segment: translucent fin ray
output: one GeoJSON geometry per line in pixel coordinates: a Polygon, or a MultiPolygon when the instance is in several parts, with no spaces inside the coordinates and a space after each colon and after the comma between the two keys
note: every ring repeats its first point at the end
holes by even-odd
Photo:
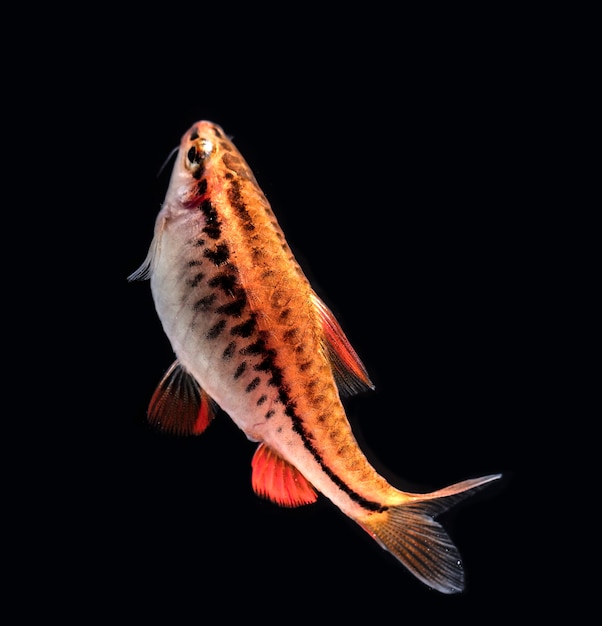
{"type": "Polygon", "coordinates": [[[327,354],[331,363],[336,381],[340,392],[346,395],[352,395],[370,389],[374,389],[374,386],[370,380],[366,369],[333,314],[316,294],[312,292],[312,299],[321,321],[325,339],[323,348],[327,354]]]}
{"type": "Polygon", "coordinates": [[[406,503],[393,507],[359,522],[362,527],[385,549],[392,553],[410,572],[427,585],[445,594],[460,593],[464,588],[464,572],[459,552],[443,527],[433,518],[491,482],[500,478],[500,473],[462,482],[428,494],[411,494],[412,498],[406,503]]]}
{"type": "Polygon", "coordinates": [[[155,227],[155,232],[145,259],[139,268],[127,277],[127,280],[131,282],[138,280],[146,280],[150,278],[156,261],[159,249],[160,241],[164,226],[164,219],[155,227]]]}
{"type": "Polygon", "coordinates": [[[215,415],[217,406],[214,402],[201,388],[194,378],[184,370],[177,359],[167,371],[157,387],[150,401],[147,416],[151,423],[168,432],[181,435],[197,435],[203,433],[215,415]]]}
{"type": "Polygon", "coordinates": [[[256,494],[269,500],[281,506],[290,507],[295,507],[313,503],[318,499],[315,489],[296,468],[281,457],[269,447],[261,443],[255,452],[252,462],[252,487],[256,494]]]}

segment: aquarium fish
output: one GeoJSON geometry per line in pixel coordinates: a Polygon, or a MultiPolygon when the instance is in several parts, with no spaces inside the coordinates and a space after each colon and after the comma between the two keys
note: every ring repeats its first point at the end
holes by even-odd
{"type": "Polygon", "coordinates": [[[411,493],[395,488],[376,471],[359,448],[340,397],[373,388],[368,373],[331,311],[314,291],[288,245],[270,205],[244,158],[220,126],[208,121],[198,121],[181,138],[165,200],[156,219],[154,235],[146,260],[129,280],[149,278],[156,310],[176,357],[157,388],[148,406],[148,420],[166,431],[183,434],[201,434],[221,407],[251,441],[259,443],[252,459],[252,487],[257,494],[283,506],[293,507],[313,503],[321,493],[353,520],[426,585],[446,594],[463,590],[464,578],[460,554],[436,517],[458,501],[500,477],[499,473],[464,481],[430,493],[411,493]]]}

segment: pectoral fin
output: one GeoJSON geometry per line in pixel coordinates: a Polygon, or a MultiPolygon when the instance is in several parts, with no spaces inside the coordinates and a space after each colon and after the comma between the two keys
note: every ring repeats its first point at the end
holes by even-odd
{"type": "Polygon", "coordinates": [[[286,461],[265,444],[261,443],[255,452],[252,462],[252,487],[256,494],[272,501],[281,506],[295,507],[316,502],[317,495],[313,487],[295,467],[286,461]]]}
{"type": "Polygon", "coordinates": [[[366,369],[359,357],[351,345],[333,314],[314,292],[312,299],[321,320],[325,339],[324,348],[328,354],[339,390],[343,393],[350,395],[369,389],[374,389],[374,385],[370,380],[366,369]]]}
{"type": "Polygon", "coordinates": [[[203,433],[213,418],[217,407],[213,400],[206,394],[193,377],[184,370],[180,363],[176,360],[167,371],[155,391],[149,404],[147,416],[151,423],[170,433],[184,435],[197,435],[203,433]]]}

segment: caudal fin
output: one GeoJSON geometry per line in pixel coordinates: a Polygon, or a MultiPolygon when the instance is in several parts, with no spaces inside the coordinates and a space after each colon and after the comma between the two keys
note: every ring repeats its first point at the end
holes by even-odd
{"type": "Polygon", "coordinates": [[[461,482],[437,491],[425,494],[413,494],[410,501],[374,515],[367,520],[360,520],[360,524],[382,547],[390,552],[419,579],[427,585],[443,593],[449,594],[461,592],[464,588],[464,575],[460,554],[445,530],[434,518],[487,484],[500,478],[501,473],[461,482]]]}

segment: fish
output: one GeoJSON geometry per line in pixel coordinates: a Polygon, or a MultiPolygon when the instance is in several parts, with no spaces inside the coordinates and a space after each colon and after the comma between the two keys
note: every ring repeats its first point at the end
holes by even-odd
{"type": "Polygon", "coordinates": [[[428,587],[445,594],[460,593],[465,587],[464,568],[458,549],[436,517],[461,500],[502,477],[499,473],[466,480],[429,493],[414,493],[394,487],[371,465],[354,435],[343,402],[349,396],[375,388],[365,367],[330,308],[318,295],[294,255],[272,209],[250,166],[220,125],[200,119],[182,135],[163,204],[157,216],[152,241],[142,265],[127,278],[131,281],[149,279],[156,312],[175,356],[150,399],[146,418],[159,430],[178,435],[201,435],[220,411],[225,412],[256,447],[251,462],[251,488],[259,496],[285,508],[314,504],[320,495],[329,500],[428,587]]]}

